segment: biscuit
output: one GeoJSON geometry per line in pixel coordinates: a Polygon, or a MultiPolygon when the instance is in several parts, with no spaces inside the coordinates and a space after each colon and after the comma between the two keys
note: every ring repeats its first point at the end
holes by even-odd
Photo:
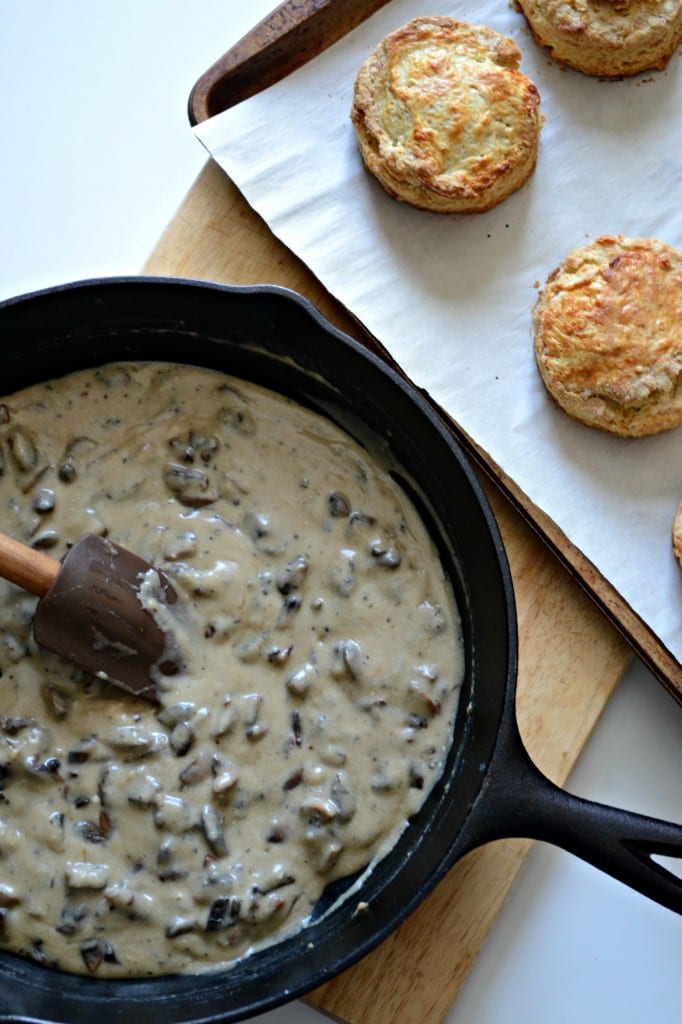
{"type": "Polygon", "coordinates": [[[583,424],[625,437],[639,437],[669,430],[682,423],[682,254],[663,242],[652,238],[632,239],[617,235],[598,237],[594,242],[571,251],[558,268],[551,274],[533,309],[535,358],[545,386],[561,408],[583,424]]]}
{"type": "Polygon", "coordinates": [[[664,68],[682,39],[682,0],[516,0],[516,6],[524,15],[535,39],[541,45],[549,48],[552,58],[585,74],[603,77],[617,77],[633,75],[645,70],[664,68]]]}
{"type": "Polygon", "coordinates": [[[365,166],[391,196],[421,209],[445,213],[470,213],[488,211],[525,183],[535,167],[542,119],[539,109],[540,98],[536,86],[517,69],[522,55],[514,42],[489,28],[471,25],[450,17],[418,17],[385,37],[359,70],[355,83],[351,117],[365,166]]]}

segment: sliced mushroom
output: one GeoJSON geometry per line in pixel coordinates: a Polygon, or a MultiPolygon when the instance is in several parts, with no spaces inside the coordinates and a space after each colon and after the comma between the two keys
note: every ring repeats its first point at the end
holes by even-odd
{"type": "Polygon", "coordinates": [[[91,939],[81,945],[80,950],[84,962],[87,968],[90,973],[95,973],[99,968],[103,962],[112,963],[121,963],[114,947],[111,943],[105,940],[95,939],[91,939]]]}
{"type": "Polygon", "coordinates": [[[207,473],[201,469],[170,462],[165,465],[163,472],[163,480],[167,488],[177,499],[183,505],[194,508],[208,505],[216,501],[217,493],[210,488],[210,480],[207,473]]]}
{"type": "Polygon", "coordinates": [[[109,876],[109,867],[105,864],[82,862],[67,862],[65,870],[65,879],[67,887],[71,889],[104,889],[107,884],[109,876]]]}
{"type": "Polygon", "coordinates": [[[339,822],[349,822],[357,810],[357,798],[350,778],[347,772],[341,770],[336,772],[330,791],[330,797],[337,810],[339,822]]]}
{"type": "Polygon", "coordinates": [[[182,916],[178,915],[170,920],[165,927],[165,936],[168,938],[175,938],[189,933],[193,931],[197,928],[199,923],[196,915],[182,916]]]}
{"type": "Polygon", "coordinates": [[[241,908],[241,900],[235,896],[227,896],[216,899],[212,904],[210,908],[205,927],[206,932],[211,932],[234,927],[237,923],[239,919],[241,908]]]}
{"type": "Polygon", "coordinates": [[[37,446],[32,436],[21,427],[17,426],[8,434],[8,447],[13,464],[20,473],[27,473],[37,468],[39,459],[37,446]]]}
{"type": "Polygon", "coordinates": [[[309,568],[309,563],[308,558],[304,555],[299,555],[287,563],[277,576],[276,581],[277,588],[282,595],[287,595],[294,591],[300,589],[307,575],[309,568]]]}
{"type": "Polygon", "coordinates": [[[227,855],[227,845],[223,829],[222,820],[212,805],[207,804],[202,808],[200,818],[204,834],[207,842],[212,851],[219,857],[223,857],[227,855]]]}

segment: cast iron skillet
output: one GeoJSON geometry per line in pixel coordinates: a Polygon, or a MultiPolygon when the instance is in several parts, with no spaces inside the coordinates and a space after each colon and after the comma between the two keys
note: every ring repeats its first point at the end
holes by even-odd
{"type": "Polygon", "coordinates": [[[682,881],[651,859],[654,854],[682,857],[682,827],[581,800],[555,787],[534,767],[521,742],[514,710],[517,651],[514,599],[506,558],[492,513],[462,452],[442,420],[414,388],[365,349],[333,328],[302,297],[275,287],[234,288],[172,279],[133,278],[87,282],[46,291],[0,304],[4,393],[69,371],[118,359],[162,359],[215,367],[277,389],[327,413],[349,431],[387,451],[397,474],[420,506],[454,586],[463,617],[467,670],[454,739],[444,776],[389,855],[364,879],[360,894],[332,907],[344,883],[325,894],[309,928],[218,973],[116,982],[71,976],[8,954],[0,955],[0,1019],[109,1024],[135,1019],[140,1004],[163,1023],[233,1021],[251,1016],[305,993],[354,963],[387,936],[422,900],[454,862],[476,846],[501,837],[524,836],[554,842],[678,913],[682,913],[682,881]],[[355,912],[359,898],[368,909],[355,912]]]}

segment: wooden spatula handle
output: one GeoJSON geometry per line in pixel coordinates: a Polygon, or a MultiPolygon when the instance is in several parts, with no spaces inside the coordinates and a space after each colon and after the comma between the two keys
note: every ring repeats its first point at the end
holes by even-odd
{"type": "Polygon", "coordinates": [[[5,535],[0,532],[0,576],[39,596],[43,596],[51,586],[60,569],[60,562],[5,535]]]}
{"type": "Polygon", "coordinates": [[[188,105],[190,122],[195,125],[251,96],[289,74],[345,35],[385,4],[388,0],[285,0],[239,41],[200,78],[193,88],[188,105]]]}

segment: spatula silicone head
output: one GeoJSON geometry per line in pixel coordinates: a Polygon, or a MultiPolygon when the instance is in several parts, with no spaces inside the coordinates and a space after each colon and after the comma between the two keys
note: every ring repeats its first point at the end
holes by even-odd
{"type": "Polygon", "coordinates": [[[154,701],[158,699],[158,685],[161,677],[177,673],[179,662],[170,655],[169,637],[141,601],[141,587],[151,585],[155,600],[171,606],[176,603],[177,596],[166,576],[138,556],[107,539],[88,533],[71,548],[61,563],[7,538],[0,544],[0,574],[41,596],[34,619],[34,635],[37,643],[94,674],[136,695],[154,701]]]}

